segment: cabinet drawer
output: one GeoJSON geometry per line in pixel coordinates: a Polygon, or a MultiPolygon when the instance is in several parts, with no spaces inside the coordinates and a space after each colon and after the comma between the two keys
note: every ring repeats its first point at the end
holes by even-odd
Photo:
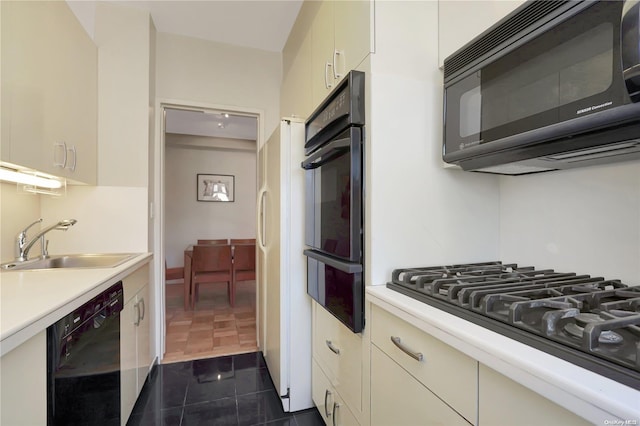
{"type": "MultiPolygon", "coordinates": [[[[484,365],[480,363],[479,370],[479,424],[488,426],[510,424],[537,426],[538,425],[554,425],[573,426],[584,425],[588,422],[564,408],[484,365]]],[[[616,420],[612,420],[609,424],[615,424],[616,420]]]]}
{"type": "Polygon", "coordinates": [[[371,426],[423,424],[424,425],[469,426],[468,422],[461,416],[444,403],[435,395],[379,349],[373,345],[371,353],[371,426]]]}
{"type": "Polygon", "coordinates": [[[371,334],[373,343],[446,403],[470,422],[475,424],[477,409],[478,370],[477,361],[469,357],[377,306],[373,305],[372,309],[371,334]],[[398,343],[408,351],[414,354],[422,354],[422,360],[416,360],[393,343],[392,338],[399,339],[398,343]]]}
{"type": "Polygon", "coordinates": [[[358,425],[356,418],[332,385],[329,380],[315,360],[312,360],[312,398],[316,406],[320,412],[326,424],[333,425],[358,425]]]}
{"type": "Polygon", "coordinates": [[[147,263],[123,279],[123,283],[124,299],[125,304],[135,296],[143,287],[149,283],[149,264],[147,263]]]}
{"type": "Polygon", "coordinates": [[[362,412],[362,336],[353,333],[323,308],[314,301],[314,326],[313,349],[314,357],[326,373],[331,384],[342,397],[352,410],[356,412],[362,412]]]}

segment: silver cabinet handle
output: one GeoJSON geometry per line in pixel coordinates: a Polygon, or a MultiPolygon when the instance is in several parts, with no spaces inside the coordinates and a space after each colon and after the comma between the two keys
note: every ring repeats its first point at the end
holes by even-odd
{"type": "Polygon", "coordinates": [[[134,304],[134,307],[136,311],[136,320],[134,321],[134,325],[137,326],[139,325],[141,320],[139,302],[138,302],[134,304]]]}
{"type": "Polygon", "coordinates": [[[327,405],[328,397],[333,394],[327,389],[325,391],[324,405],[325,409],[325,415],[326,417],[330,417],[332,413],[328,411],[327,405]]]}
{"type": "Polygon", "coordinates": [[[146,313],[146,306],[144,298],[141,298],[139,304],[142,304],[142,312],[140,320],[144,320],[146,313]]]}
{"type": "Polygon", "coordinates": [[[326,344],[329,349],[334,353],[338,355],[340,354],[340,350],[336,347],[333,344],[330,340],[326,340],[326,344]]]}
{"type": "MultiPolygon", "coordinates": [[[[73,172],[75,171],[77,163],[77,153],[75,145],[70,148],[65,149],[67,150],[65,151],[70,152],[73,154],[73,159],[71,165],[68,166],[67,169],[73,172]]],[[[65,156],[65,160],[67,158],[66,154],[65,156]]]]}
{"type": "Polygon", "coordinates": [[[336,402],[337,403],[334,403],[332,416],[333,418],[332,420],[333,426],[336,426],[336,411],[339,407],[340,409],[340,404],[336,402]]]}
{"type": "Polygon", "coordinates": [[[414,359],[420,362],[424,360],[423,354],[419,352],[414,352],[407,348],[401,343],[401,339],[400,338],[395,336],[391,336],[390,338],[393,343],[401,350],[408,355],[414,359]]]}
{"type": "Polygon", "coordinates": [[[329,68],[333,68],[333,64],[329,62],[326,62],[325,65],[325,70],[324,74],[325,82],[325,88],[328,89],[332,88],[334,86],[333,85],[328,79],[328,73],[327,73],[329,68]]]}
{"type": "Polygon", "coordinates": [[[339,56],[344,56],[344,51],[334,49],[333,64],[333,71],[334,77],[337,81],[338,80],[344,75],[340,73],[338,71],[338,65],[337,61],[339,56]]]}
{"type": "Polygon", "coordinates": [[[54,167],[66,168],[67,160],[67,149],[66,142],[57,142],[55,143],[54,144],[54,167]],[[61,153],[62,151],[62,158],[59,162],[57,159],[56,152],[59,149],[61,153]]]}

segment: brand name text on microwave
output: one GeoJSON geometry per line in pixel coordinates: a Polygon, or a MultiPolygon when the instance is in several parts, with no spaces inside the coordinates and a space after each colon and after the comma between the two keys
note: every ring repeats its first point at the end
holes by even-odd
{"type": "Polygon", "coordinates": [[[614,103],[611,101],[610,101],[597,105],[590,106],[586,108],[580,109],[576,112],[576,116],[584,113],[593,111],[606,107],[610,106],[614,103]]]}

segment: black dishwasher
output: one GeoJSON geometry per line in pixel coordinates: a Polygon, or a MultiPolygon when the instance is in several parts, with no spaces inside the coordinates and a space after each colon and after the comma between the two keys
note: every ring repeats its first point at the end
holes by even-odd
{"type": "Polygon", "coordinates": [[[120,425],[120,313],[123,308],[123,289],[120,281],[58,321],[47,329],[47,378],[48,398],[47,425],[120,425]]]}

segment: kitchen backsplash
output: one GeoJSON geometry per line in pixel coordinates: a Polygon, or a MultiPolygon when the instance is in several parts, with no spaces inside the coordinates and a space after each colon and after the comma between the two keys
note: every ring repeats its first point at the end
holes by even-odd
{"type": "MultiPolygon", "coordinates": [[[[65,219],[72,218],[78,221],[76,225],[63,232],[54,231],[47,234],[50,253],[115,252],[147,252],[147,188],[136,187],[68,186],[66,196],[56,198],[47,196],[18,194],[15,185],[3,183],[0,187],[1,243],[0,262],[6,262],[14,259],[15,236],[26,226],[39,218],[43,218],[43,226],[65,219]]],[[[34,253],[39,253],[40,248],[37,246],[34,253]]]]}
{"type": "Polygon", "coordinates": [[[22,193],[18,193],[17,184],[0,182],[0,263],[11,261],[15,256],[14,249],[17,234],[27,225],[35,221],[40,218],[41,195],[22,193]]]}
{"type": "Polygon", "coordinates": [[[531,264],[539,268],[554,268],[558,270],[589,274],[611,279],[620,278],[628,284],[640,284],[640,163],[634,162],[516,177],[502,177],[500,183],[500,237],[501,260],[522,264],[531,264]]]}

